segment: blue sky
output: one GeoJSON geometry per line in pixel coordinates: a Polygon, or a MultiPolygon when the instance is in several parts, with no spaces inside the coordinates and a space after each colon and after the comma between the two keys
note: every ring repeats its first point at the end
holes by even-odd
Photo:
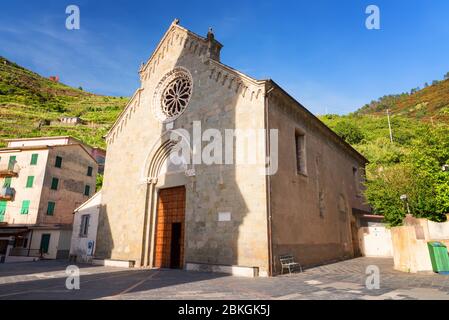
{"type": "Polygon", "coordinates": [[[139,85],[137,71],[140,64],[147,59],[174,18],[179,18],[182,25],[199,34],[206,35],[209,26],[213,27],[217,39],[224,45],[221,61],[258,79],[272,78],[314,113],[348,113],[385,94],[404,92],[442,77],[449,69],[449,0],[373,0],[245,1],[188,1],[78,0],[64,1],[2,0],[0,10],[0,54],[45,76],[59,75],[62,82],[99,94],[122,96],[130,96],[139,85]],[[66,7],[71,4],[79,5],[81,12],[81,29],[76,31],[65,29],[66,7]],[[365,28],[365,8],[371,4],[378,5],[381,15],[381,30],[369,30],[365,28]]]}

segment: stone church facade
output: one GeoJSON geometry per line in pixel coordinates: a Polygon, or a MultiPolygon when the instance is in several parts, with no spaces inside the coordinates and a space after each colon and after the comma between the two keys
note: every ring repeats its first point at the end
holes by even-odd
{"type": "MultiPolygon", "coordinates": [[[[280,274],[279,255],[292,253],[305,267],[353,257],[357,250],[351,232],[352,210],[367,210],[360,191],[366,159],[352,148],[271,80],[256,80],[221,63],[220,58],[221,45],[210,30],[206,38],[199,36],[182,27],[176,19],[171,25],[148,61],[140,70],[141,85],[106,137],[107,153],[96,249],[96,259],[133,261],[136,267],[177,268],[196,270],[247,270],[261,276],[280,274]],[[256,145],[263,161],[227,161],[208,163],[193,161],[210,142],[207,138],[193,143],[188,138],[195,135],[195,123],[200,125],[205,138],[210,130],[226,131],[255,129],[266,134],[242,137],[236,134],[235,145],[245,140],[248,145],[256,145]],[[188,146],[189,154],[182,153],[182,163],[172,163],[171,154],[179,152],[180,143],[188,146]],[[277,169],[266,174],[268,167],[277,169]]],[[[240,156],[234,145],[232,159],[240,156]]]]}

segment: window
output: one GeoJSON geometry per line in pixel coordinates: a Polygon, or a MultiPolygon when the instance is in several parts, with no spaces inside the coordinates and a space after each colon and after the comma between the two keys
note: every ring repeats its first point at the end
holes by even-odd
{"type": "Polygon", "coordinates": [[[62,159],[63,161],[62,157],[58,156],[57,155],[55,162],[55,167],[58,168],[62,168],[62,159]]]}
{"type": "Polygon", "coordinates": [[[187,108],[192,95],[193,85],[192,77],[188,71],[181,67],[177,67],[165,75],[157,85],[153,97],[153,111],[155,116],[161,121],[171,122],[178,118],[187,108]]]}
{"type": "Polygon", "coordinates": [[[51,190],[58,190],[59,180],[58,178],[53,178],[52,181],[51,186],[51,190]]]}
{"type": "Polygon", "coordinates": [[[5,218],[6,209],[7,205],[7,202],[5,201],[0,201],[0,223],[3,222],[4,222],[5,218]]]}
{"type": "Polygon", "coordinates": [[[37,165],[38,159],[38,154],[32,154],[30,165],[37,165]]]}
{"type": "Polygon", "coordinates": [[[24,200],[22,203],[21,213],[22,215],[26,215],[29,214],[30,201],[28,200],[24,200]]]}
{"type": "Polygon", "coordinates": [[[88,236],[88,232],[90,219],[90,215],[83,215],[81,218],[80,235],[80,237],[86,237],[88,236]]]}
{"type": "Polygon", "coordinates": [[[16,164],[16,156],[10,156],[9,161],[8,168],[9,170],[13,170],[16,164]]]}
{"type": "Polygon", "coordinates": [[[3,187],[6,188],[11,188],[12,180],[12,178],[10,177],[9,177],[5,178],[5,179],[3,187]]]}
{"type": "Polygon", "coordinates": [[[90,196],[90,187],[91,186],[87,185],[85,187],[84,195],[86,196],[90,196]]]}
{"type": "Polygon", "coordinates": [[[47,213],[48,216],[53,216],[54,214],[55,208],[55,204],[56,206],[55,202],[48,202],[47,213]]]}
{"type": "Polygon", "coordinates": [[[362,196],[362,189],[364,173],[364,170],[361,170],[360,172],[359,168],[355,167],[353,167],[353,178],[356,194],[358,197],[362,196]]]}
{"type": "Polygon", "coordinates": [[[88,166],[90,167],[88,167],[87,176],[92,177],[93,173],[93,167],[88,166]]]}
{"type": "Polygon", "coordinates": [[[295,142],[296,160],[297,172],[298,174],[307,175],[306,162],[306,158],[305,139],[305,135],[298,132],[296,132],[295,137],[295,142]]]}
{"type": "Polygon", "coordinates": [[[34,180],[34,176],[28,176],[26,186],[26,188],[33,188],[34,180]]]}

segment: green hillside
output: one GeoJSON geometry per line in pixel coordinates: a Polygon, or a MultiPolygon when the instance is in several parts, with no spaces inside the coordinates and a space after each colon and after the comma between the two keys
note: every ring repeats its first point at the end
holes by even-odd
{"type": "MultiPolygon", "coordinates": [[[[442,166],[449,163],[449,78],[432,84],[421,90],[415,89],[410,93],[386,96],[370,103],[356,112],[347,116],[327,115],[321,117],[322,121],[369,159],[370,163],[367,168],[366,199],[376,214],[382,214],[391,225],[401,224],[406,212],[399,196],[408,194],[411,211],[416,217],[424,217],[437,221],[444,221],[449,210],[449,172],[443,172],[442,166]],[[393,134],[393,141],[391,143],[386,108],[391,110],[391,123],[393,134]]],[[[103,137],[125,106],[128,99],[95,95],[51,81],[0,57],[0,146],[5,146],[1,139],[62,135],[70,135],[94,146],[105,147],[103,137]],[[66,116],[81,118],[85,124],[74,126],[60,124],[59,119],[66,116]]]]}
{"type": "Polygon", "coordinates": [[[126,104],[127,98],[101,96],[85,92],[80,89],[75,89],[60,83],[53,82],[14,63],[0,56],[0,147],[5,146],[3,139],[8,138],[17,138],[62,135],[70,135],[80,139],[86,143],[94,146],[106,147],[102,137],[108,130],[126,104]],[[83,121],[83,125],[69,126],[59,123],[59,118],[66,117],[80,117],[83,121]]]}
{"type": "Polygon", "coordinates": [[[406,116],[430,122],[434,121],[441,122],[445,122],[449,123],[449,73],[445,76],[445,80],[440,81],[436,80],[431,85],[425,84],[423,89],[418,88],[412,89],[409,93],[405,93],[394,95],[388,95],[381,98],[366,105],[357,111],[356,114],[361,115],[385,115],[387,109],[390,109],[393,115],[406,116]]]}
{"type": "Polygon", "coordinates": [[[443,121],[426,122],[409,116],[394,116],[391,120],[393,140],[391,143],[387,115],[364,115],[352,114],[347,116],[327,115],[320,117],[327,125],[365,156],[371,162],[367,167],[367,177],[365,197],[376,214],[384,215],[387,221],[392,225],[400,225],[406,213],[404,204],[399,198],[405,194],[409,197],[409,202],[412,214],[418,217],[424,217],[436,221],[446,221],[445,213],[449,213],[449,172],[445,172],[441,169],[445,164],[449,164],[449,125],[443,121]]]}

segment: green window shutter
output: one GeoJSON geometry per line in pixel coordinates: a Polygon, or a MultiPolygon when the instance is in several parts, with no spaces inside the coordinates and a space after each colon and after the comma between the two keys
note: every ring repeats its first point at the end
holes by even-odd
{"type": "Polygon", "coordinates": [[[47,215],[52,216],[54,215],[55,207],[56,203],[55,205],[55,202],[48,202],[47,213],[47,215]]]}
{"type": "Polygon", "coordinates": [[[90,196],[90,187],[91,186],[87,185],[86,184],[85,189],[84,195],[86,196],[90,196]]]}
{"type": "Polygon", "coordinates": [[[16,158],[17,160],[16,156],[10,156],[9,161],[8,168],[9,170],[13,170],[16,163],[16,158]]]}
{"type": "Polygon", "coordinates": [[[52,179],[51,188],[53,190],[58,190],[59,180],[60,179],[54,178],[52,179]]]}
{"type": "Polygon", "coordinates": [[[7,201],[0,201],[0,215],[4,215],[6,211],[7,205],[7,201]]]}
{"type": "Polygon", "coordinates": [[[34,183],[34,176],[28,176],[27,181],[26,188],[32,188],[34,183]]]}
{"type": "Polygon", "coordinates": [[[40,155],[36,154],[32,154],[31,161],[31,163],[29,164],[33,165],[37,165],[38,160],[38,156],[40,155]]]}
{"type": "Polygon", "coordinates": [[[47,254],[49,251],[49,246],[50,242],[51,234],[43,234],[41,238],[41,240],[40,249],[43,254],[47,254]]]}
{"type": "Polygon", "coordinates": [[[89,166],[88,169],[87,176],[92,177],[93,173],[93,168],[89,166]]]}
{"type": "Polygon", "coordinates": [[[21,214],[25,215],[29,214],[30,201],[28,200],[24,200],[22,203],[21,214]]]}
{"type": "Polygon", "coordinates": [[[55,163],[55,167],[60,168],[62,168],[62,157],[58,156],[57,155],[55,163]]]}
{"type": "Polygon", "coordinates": [[[12,179],[11,177],[7,177],[9,178],[5,178],[4,185],[2,185],[6,188],[10,188],[11,187],[12,179]]]}

